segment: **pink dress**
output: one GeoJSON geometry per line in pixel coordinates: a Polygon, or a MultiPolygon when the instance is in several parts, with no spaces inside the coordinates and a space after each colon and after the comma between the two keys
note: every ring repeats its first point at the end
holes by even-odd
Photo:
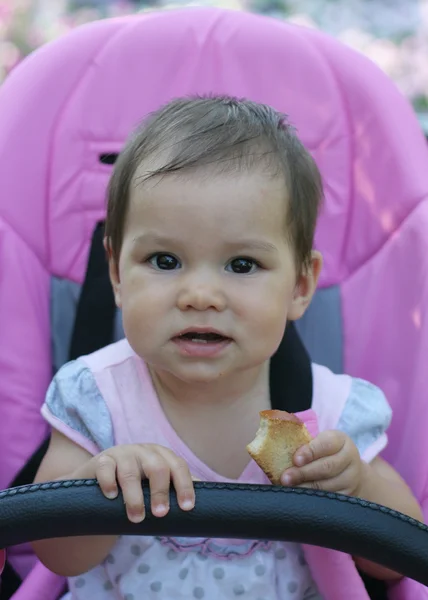
{"type": "MultiPolygon", "coordinates": [[[[241,597],[246,600],[343,600],[366,600],[368,596],[351,557],[341,553],[313,547],[301,547],[295,543],[197,538],[164,538],[123,535],[117,542],[105,562],[81,576],[70,578],[66,599],[85,600],[156,600],[183,599],[227,600],[241,597]]],[[[125,339],[91,355],[65,365],[56,375],[48,391],[42,414],[51,425],[94,455],[113,445],[135,443],[155,443],[168,447],[186,460],[193,475],[203,480],[221,482],[231,481],[219,475],[198,459],[178,436],[166,418],[154,390],[146,365],[132,350],[125,339]]],[[[340,428],[351,436],[359,449],[363,459],[369,462],[387,445],[386,430],[391,420],[391,411],[381,391],[368,383],[342,375],[335,375],[323,367],[313,364],[314,390],[312,409],[299,414],[313,436],[325,429],[340,428]]],[[[270,483],[254,461],[250,461],[236,482],[263,484],[270,483]]]]}

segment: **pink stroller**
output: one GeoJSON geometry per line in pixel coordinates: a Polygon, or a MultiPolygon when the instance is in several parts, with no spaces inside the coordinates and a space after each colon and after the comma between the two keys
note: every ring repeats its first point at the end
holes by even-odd
{"type": "MultiPolygon", "coordinates": [[[[394,416],[385,458],[395,466],[415,492],[428,516],[428,470],[424,457],[428,456],[425,360],[428,355],[428,149],[411,109],[387,78],[366,59],[320,33],[249,14],[212,9],[191,9],[96,22],[83,27],[34,53],[14,71],[0,90],[0,328],[2,343],[0,347],[0,489],[10,486],[49,433],[39,411],[52,373],[67,360],[94,227],[104,216],[104,197],[111,166],[130,130],[151,110],[173,97],[206,92],[225,93],[265,102],[289,114],[324,175],[326,201],[316,238],[326,263],[315,301],[298,328],[313,361],[369,380],[381,387],[392,405],[394,416]]],[[[23,582],[13,598],[56,600],[65,582],[37,563],[25,544],[8,549],[9,566],[23,582]]],[[[427,600],[428,589],[408,577],[388,592],[396,600],[427,600]]],[[[10,527],[28,527],[28,519],[16,510],[8,515],[10,527]]],[[[89,505],[98,502],[95,489],[80,489],[89,505]]],[[[25,534],[6,538],[0,525],[0,546],[5,540],[26,541],[25,534]]],[[[210,491],[221,504],[219,488],[201,489],[208,503],[210,491]]],[[[25,498],[25,493],[16,494],[7,507],[25,498]]]]}

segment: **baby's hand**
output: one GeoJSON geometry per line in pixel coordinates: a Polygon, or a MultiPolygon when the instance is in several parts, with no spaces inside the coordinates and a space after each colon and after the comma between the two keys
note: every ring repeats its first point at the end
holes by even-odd
{"type": "Polygon", "coordinates": [[[364,468],[358,450],[350,437],[340,431],[332,430],[321,433],[308,444],[303,446],[296,451],[293,461],[295,466],[285,471],[282,477],[282,483],[287,486],[304,487],[351,495],[357,495],[362,483],[364,468]]]}
{"type": "MultiPolygon", "coordinates": [[[[169,496],[171,479],[176,491],[178,503],[182,510],[191,510],[195,503],[195,495],[191,475],[186,462],[167,448],[153,444],[133,444],[116,446],[104,451],[91,459],[94,474],[102,491],[107,498],[112,499],[118,495],[118,484],[122,491],[127,513],[129,520],[136,523],[142,521],[145,516],[145,509],[141,481],[145,478],[149,479],[150,488],[151,510],[154,515],[160,517],[165,516],[169,510],[169,496]]],[[[76,472],[73,476],[78,478],[80,474],[76,472]]]]}

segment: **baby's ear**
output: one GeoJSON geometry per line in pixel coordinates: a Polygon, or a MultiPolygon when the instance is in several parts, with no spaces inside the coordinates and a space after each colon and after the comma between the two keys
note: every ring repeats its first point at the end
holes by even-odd
{"type": "Polygon", "coordinates": [[[121,290],[119,272],[119,266],[113,254],[109,237],[104,237],[103,244],[106,251],[109,265],[109,274],[113,289],[114,292],[115,302],[118,308],[121,308],[121,290]]]}
{"type": "Polygon", "coordinates": [[[320,273],[321,273],[323,261],[321,253],[316,250],[312,251],[310,264],[303,269],[297,280],[293,298],[288,314],[288,320],[296,320],[302,317],[310,303],[316,290],[320,273]]]}

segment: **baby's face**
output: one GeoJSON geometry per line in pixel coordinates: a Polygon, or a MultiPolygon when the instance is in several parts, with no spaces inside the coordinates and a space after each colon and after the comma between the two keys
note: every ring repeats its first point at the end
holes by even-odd
{"type": "Polygon", "coordinates": [[[118,279],[114,284],[117,304],[122,308],[125,333],[134,351],[156,370],[165,371],[187,383],[208,382],[262,365],[276,350],[282,337],[287,319],[301,316],[294,257],[285,233],[286,211],[286,191],[281,179],[254,172],[241,174],[183,177],[167,176],[158,181],[133,186],[118,269],[118,279]]]}

